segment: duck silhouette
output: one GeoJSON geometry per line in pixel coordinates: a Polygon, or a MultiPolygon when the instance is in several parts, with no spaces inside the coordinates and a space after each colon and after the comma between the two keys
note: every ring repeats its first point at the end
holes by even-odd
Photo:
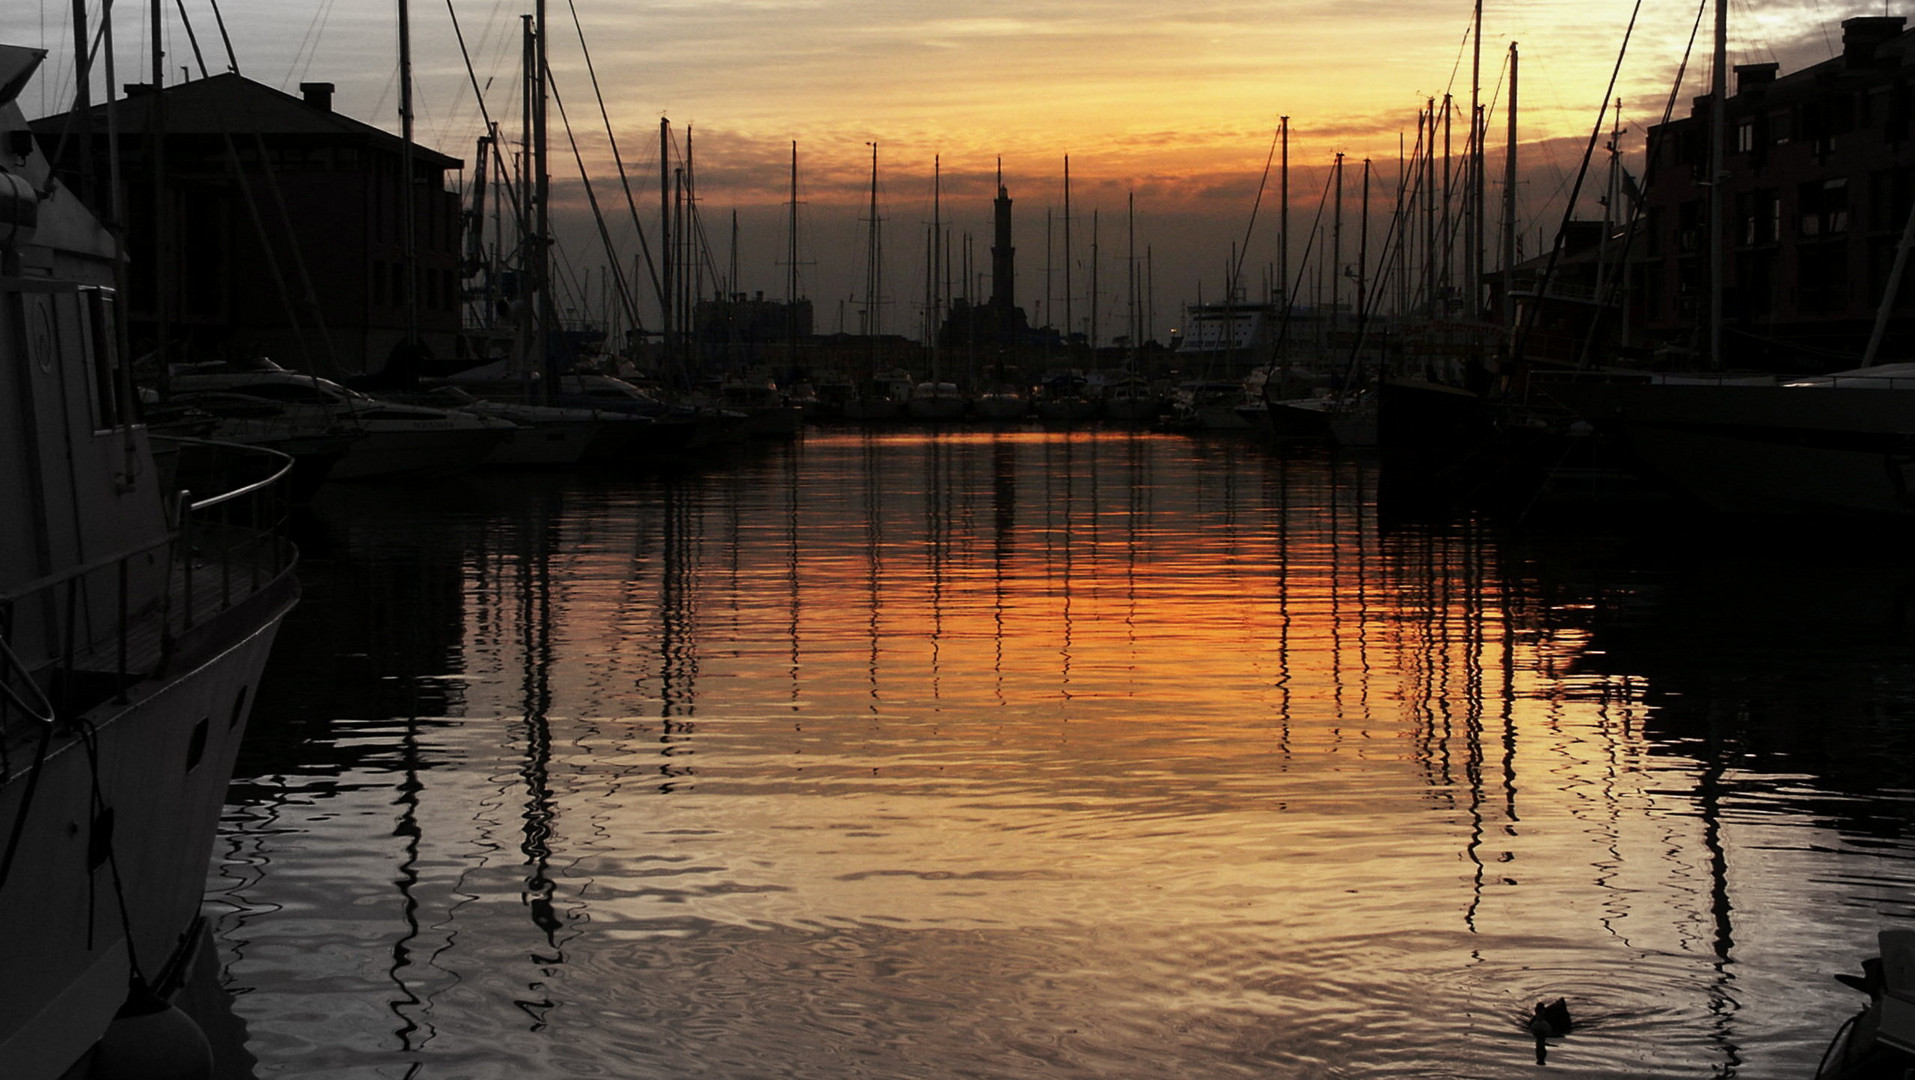
{"type": "Polygon", "coordinates": [[[1546,1064],[1547,1052],[1546,1039],[1563,1037],[1570,1033],[1573,1025],[1570,1013],[1565,999],[1559,997],[1556,1001],[1549,1003],[1538,1002],[1527,1025],[1535,1040],[1536,1061],[1538,1065],[1546,1064]]]}

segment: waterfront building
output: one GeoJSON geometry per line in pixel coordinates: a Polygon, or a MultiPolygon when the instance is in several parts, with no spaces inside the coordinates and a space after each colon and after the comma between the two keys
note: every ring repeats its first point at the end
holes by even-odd
{"type": "MultiPolygon", "coordinates": [[[[1723,261],[1723,367],[1831,370],[1854,365],[1863,354],[1915,196],[1915,141],[1910,138],[1915,101],[1915,42],[1902,17],[1874,16],[1843,20],[1841,55],[1784,76],[1775,62],[1738,65],[1724,111],[1722,224],[1713,248],[1723,261]]],[[[1644,349],[1693,360],[1706,351],[1709,311],[1709,144],[1715,102],[1709,94],[1695,99],[1690,115],[1649,129],[1640,230],[1631,253],[1631,337],[1644,349]]],[[[1908,356],[1915,344],[1915,294],[1904,279],[1880,356],[1908,356]]]]}
{"type": "MultiPolygon", "coordinates": [[[[430,368],[452,366],[460,327],[460,205],[444,179],[461,161],[415,144],[410,181],[403,175],[404,145],[399,137],[332,110],[332,83],[304,82],[299,98],[231,73],[164,87],[128,86],[126,96],[87,111],[49,116],[33,123],[34,135],[56,152],[63,177],[78,192],[82,140],[95,161],[105,160],[109,130],[117,131],[123,173],[130,332],[136,356],[148,353],[164,336],[169,361],[269,356],[287,366],[341,375],[384,372],[396,356],[430,368]],[[407,356],[407,266],[411,263],[420,357],[407,356]],[[413,218],[414,258],[407,259],[405,216],[413,218]]],[[[89,200],[105,208],[103,192],[89,200]]]]}

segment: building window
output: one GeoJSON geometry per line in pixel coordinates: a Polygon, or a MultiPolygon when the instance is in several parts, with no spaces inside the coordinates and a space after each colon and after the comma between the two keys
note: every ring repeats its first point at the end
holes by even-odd
{"type": "Polygon", "coordinates": [[[1807,237],[1838,235],[1845,233],[1848,227],[1848,198],[1846,177],[1804,183],[1798,190],[1798,215],[1800,235],[1807,237]]]}
{"type": "Polygon", "coordinates": [[[1847,245],[1839,243],[1828,244],[1802,245],[1797,248],[1797,292],[1802,312],[1806,314],[1835,314],[1846,310],[1848,299],[1848,284],[1847,245]]]}
{"type": "Polygon", "coordinates": [[[1915,171],[1905,166],[1889,169],[1876,170],[1869,176],[1868,191],[1868,219],[1865,224],[1869,232],[1900,231],[1909,215],[1911,199],[1912,175],[1915,171]]]}
{"type": "Polygon", "coordinates": [[[1780,239],[1780,204],[1779,193],[1773,189],[1737,193],[1735,209],[1737,242],[1745,246],[1772,244],[1780,239]]]}
{"type": "Polygon", "coordinates": [[[1701,246],[1703,203],[1699,200],[1689,200],[1678,205],[1677,242],[1677,249],[1684,252],[1697,251],[1701,246]]]}
{"type": "Polygon", "coordinates": [[[1734,153],[1750,153],[1755,147],[1755,123],[1753,118],[1740,120],[1737,124],[1735,132],[1734,153]]]}

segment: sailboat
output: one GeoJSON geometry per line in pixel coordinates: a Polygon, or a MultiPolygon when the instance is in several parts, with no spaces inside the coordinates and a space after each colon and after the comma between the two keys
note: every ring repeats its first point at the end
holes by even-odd
{"type": "Polygon", "coordinates": [[[119,340],[114,281],[119,245],[52,173],[15,100],[46,53],[0,44],[0,128],[10,149],[0,167],[0,439],[0,694],[0,919],[10,928],[9,979],[0,980],[0,1068],[10,1080],[47,1080],[120,1066],[119,1075],[187,1075],[190,1067],[210,1068],[200,1036],[197,1061],[160,1062],[156,1044],[137,1045],[139,1028],[170,1030],[180,1046],[195,1047],[194,1021],[170,1003],[201,944],[199,914],[213,841],[232,768],[273,638],[298,595],[291,546],[262,525],[279,517],[270,500],[291,459],[268,450],[154,436],[139,415],[119,340]]]}

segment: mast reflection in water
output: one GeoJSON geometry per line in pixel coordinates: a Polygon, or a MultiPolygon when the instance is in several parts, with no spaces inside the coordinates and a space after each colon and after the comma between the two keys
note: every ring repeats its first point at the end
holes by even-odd
{"type": "Polygon", "coordinates": [[[1583,1076],[1804,1075],[1854,1000],[1826,975],[1872,952],[1874,930],[1908,911],[1905,741],[1892,718],[1915,696],[1893,582],[1854,560],[1798,578],[1816,627],[1722,584],[1737,562],[1530,537],[1516,546],[1470,524],[1383,534],[1368,467],[1150,435],[1021,433],[815,435],[720,473],[630,484],[508,476],[429,490],[335,489],[316,507],[305,602],[286,625],[229,811],[213,891],[220,941],[256,1053],[276,1076],[1014,1076],[1528,1076],[1536,1066],[1524,1021],[1534,1000],[1567,996],[1580,1024],[1549,1062],[1583,1076]]]}

